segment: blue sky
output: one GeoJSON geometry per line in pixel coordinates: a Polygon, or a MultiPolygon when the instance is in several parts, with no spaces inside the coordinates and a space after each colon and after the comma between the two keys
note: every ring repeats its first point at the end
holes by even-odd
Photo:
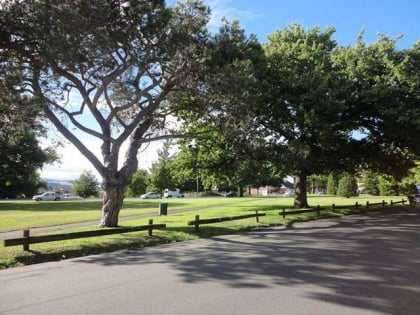
{"type": "MultiPolygon", "coordinates": [[[[420,0],[401,0],[397,1],[387,0],[280,0],[204,0],[205,4],[212,8],[212,16],[208,27],[215,32],[224,16],[229,20],[237,19],[248,34],[256,34],[260,42],[266,42],[266,35],[272,33],[277,29],[281,29],[291,23],[298,23],[308,29],[318,25],[323,29],[329,26],[333,26],[337,29],[334,38],[340,45],[346,46],[354,44],[360,31],[364,28],[364,41],[369,44],[377,39],[377,34],[381,33],[392,38],[403,34],[403,38],[397,42],[400,49],[408,48],[420,39],[420,0]]],[[[59,150],[62,156],[62,163],[46,166],[41,173],[42,177],[62,179],[77,179],[84,170],[90,170],[97,174],[90,164],[76,149],[69,145],[59,150]]],[[[157,157],[156,151],[160,148],[156,144],[152,144],[146,151],[142,152],[141,167],[146,169],[157,157]]],[[[177,1],[171,0],[166,3],[172,5],[177,1]]]]}
{"type": "Polygon", "coordinates": [[[336,30],[335,38],[340,45],[353,45],[359,32],[363,29],[365,42],[370,43],[377,39],[377,34],[381,33],[393,38],[399,35],[405,35],[398,43],[400,49],[411,47],[420,37],[420,0],[402,0],[396,1],[386,0],[261,0],[208,0],[204,2],[212,8],[213,14],[211,24],[214,29],[224,15],[230,20],[238,19],[246,32],[256,34],[260,42],[267,42],[266,35],[273,33],[275,29],[281,29],[291,23],[298,23],[309,29],[317,25],[323,29],[329,26],[334,26],[336,30]]]}

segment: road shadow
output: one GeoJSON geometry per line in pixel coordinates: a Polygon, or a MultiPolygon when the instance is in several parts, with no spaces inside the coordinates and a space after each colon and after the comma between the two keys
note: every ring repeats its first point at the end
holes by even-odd
{"type": "Polygon", "coordinates": [[[139,265],[162,263],[178,271],[179,278],[187,283],[215,281],[234,288],[263,288],[281,286],[298,287],[303,285],[307,289],[306,297],[327,302],[389,314],[420,314],[420,235],[419,231],[420,217],[418,210],[405,208],[399,211],[375,212],[365,215],[352,215],[341,218],[329,219],[299,223],[286,227],[256,230],[239,235],[222,236],[175,244],[170,244],[142,250],[126,250],[104,255],[79,258],[79,262],[108,266],[132,264],[139,265]]]}

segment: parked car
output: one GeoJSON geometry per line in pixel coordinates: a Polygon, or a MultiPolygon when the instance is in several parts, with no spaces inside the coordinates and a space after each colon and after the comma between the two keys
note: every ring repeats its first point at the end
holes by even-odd
{"type": "Polygon", "coordinates": [[[152,192],[148,192],[146,193],[141,195],[140,198],[143,199],[157,199],[161,198],[161,194],[160,193],[152,192]]]}
{"type": "Polygon", "coordinates": [[[290,191],[286,191],[285,193],[280,196],[287,197],[293,197],[294,196],[294,192],[290,191]]]}
{"type": "Polygon", "coordinates": [[[237,193],[233,191],[230,191],[228,192],[223,196],[228,197],[237,197],[237,193]]]}
{"type": "Polygon", "coordinates": [[[34,195],[32,198],[32,200],[39,201],[59,201],[60,199],[60,195],[54,192],[49,192],[47,191],[42,194],[38,195],[34,195]]]}
{"type": "Polygon", "coordinates": [[[62,196],[62,200],[67,200],[65,201],[72,200],[78,200],[83,199],[83,198],[79,196],[75,196],[71,194],[67,193],[62,196]]]}
{"type": "Polygon", "coordinates": [[[184,196],[184,194],[177,188],[173,190],[169,189],[165,189],[164,192],[164,197],[167,198],[183,198],[184,196]]]}

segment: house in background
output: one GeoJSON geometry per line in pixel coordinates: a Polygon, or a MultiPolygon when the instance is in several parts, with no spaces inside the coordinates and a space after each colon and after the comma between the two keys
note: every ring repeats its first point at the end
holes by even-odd
{"type": "Polygon", "coordinates": [[[285,178],[284,178],[283,182],[284,183],[278,186],[270,186],[254,187],[250,187],[249,192],[250,196],[279,196],[287,194],[294,191],[294,186],[293,177],[289,176],[285,178]]]}

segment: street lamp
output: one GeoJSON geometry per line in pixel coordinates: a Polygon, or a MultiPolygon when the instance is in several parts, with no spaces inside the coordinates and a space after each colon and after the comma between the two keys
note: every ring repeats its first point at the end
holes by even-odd
{"type": "Polygon", "coordinates": [[[196,142],[192,142],[189,146],[188,144],[189,149],[192,153],[194,158],[194,169],[196,173],[196,191],[197,197],[199,194],[199,178],[198,163],[197,159],[198,153],[198,148],[195,143],[196,142]]]}

